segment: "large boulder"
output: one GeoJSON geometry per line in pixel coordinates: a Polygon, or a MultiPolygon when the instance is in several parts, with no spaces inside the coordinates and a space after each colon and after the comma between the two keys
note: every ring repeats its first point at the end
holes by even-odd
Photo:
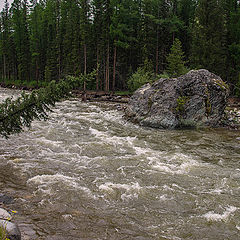
{"type": "Polygon", "coordinates": [[[131,98],[125,111],[125,116],[130,120],[144,126],[172,129],[176,128],[202,126],[210,126],[214,127],[219,124],[224,112],[227,102],[229,91],[227,84],[218,76],[204,69],[200,70],[192,70],[185,75],[175,78],[162,78],[152,84],[153,85],[147,84],[136,90],[131,98]]]}

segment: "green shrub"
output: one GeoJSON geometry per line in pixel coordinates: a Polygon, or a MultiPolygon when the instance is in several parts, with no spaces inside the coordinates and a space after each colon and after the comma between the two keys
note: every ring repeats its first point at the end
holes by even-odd
{"type": "Polygon", "coordinates": [[[170,75],[166,72],[161,73],[163,74],[158,75],[158,78],[170,78],[170,75]]]}
{"type": "Polygon", "coordinates": [[[136,90],[143,85],[147,83],[152,83],[155,79],[154,74],[151,72],[145,71],[145,69],[141,67],[139,68],[138,68],[136,72],[132,74],[132,75],[129,79],[127,83],[128,87],[128,88],[130,91],[134,91],[136,90]]]}

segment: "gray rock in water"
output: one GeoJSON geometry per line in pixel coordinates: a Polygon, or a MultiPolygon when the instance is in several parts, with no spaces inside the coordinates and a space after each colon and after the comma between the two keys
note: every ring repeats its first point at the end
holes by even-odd
{"type": "Polygon", "coordinates": [[[10,221],[12,217],[7,211],[1,208],[0,209],[0,227],[6,232],[6,236],[11,240],[21,240],[21,233],[16,223],[10,222],[10,221]]]}
{"type": "Polygon", "coordinates": [[[17,224],[4,220],[0,220],[0,228],[1,226],[4,230],[5,229],[7,237],[8,238],[11,240],[21,240],[21,233],[17,225],[17,224]]]}
{"type": "Polygon", "coordinates": [[[1,194],[0,192],[0,203],[7,204],[12,204],[14,202],[14,198],[10,196],[8,196],[4,194],[1,194]]]}
{"type": "Polygon", "coordinates": [[[0,208],[0,219],[5,220],[11,220],[12,217],[11,216],[5,209],[0,208]]]}
{"type": "Polygon", "coordinates": [[[130,99],[127,107],[125,110],[125,115],[128,119],[141,125],[150,127],[171,129],[178,128],[202,126],[217,126],[222,118],[227,103],[227,99],[229,92],[228,86],[223,81],[220,77],[204,69],[199,70],[193,70],[180,77],[171,79],[162,78],[151,85],[147,84],[137,90],[130,99]]]}

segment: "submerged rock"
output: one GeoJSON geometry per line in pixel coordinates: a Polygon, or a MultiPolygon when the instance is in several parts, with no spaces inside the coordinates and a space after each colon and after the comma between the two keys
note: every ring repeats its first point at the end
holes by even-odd
{"type": "Polygon", "coordinates": [[[0,205],[1,203],[6,204],[10,204],[14,202],[14,198],[10,196],[8,196],[4,194],[1,194],[0,192],[0,205]]]}
{"type": "Polygon", "coordinates": [[[192,70],[185,75],[175,78],[168,79],[166,78],[162,78],[152,84],[153,85],[147,84],[138,89],[130,99],[127,107],[125,110],[125,116],[130,120],[144,126],[159,128],[165,128],[170,129],[186,127],[207,126],[215,127],[219,124],[224,112],[227,102],[229,91],[227,84],[218,76],[204,69],[200,70],[192,70]]]}

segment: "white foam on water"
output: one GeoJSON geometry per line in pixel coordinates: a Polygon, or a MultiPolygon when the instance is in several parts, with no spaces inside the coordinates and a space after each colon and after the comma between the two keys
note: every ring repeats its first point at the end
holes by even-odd
{"type": "Polygon", "coordinates": [[[61,141],[55,141],[49,140],[44,137],[41,137],[36,139],[36,143],[49,148],[50,147],[59,149],[61,147],[62,149],[63,145],[63,142],[61,141]]]}
{"type": "Polygon", "coordinates": [[[128,146],[132,146],[134,144],[134,140],[136,140],[136,137],[128,137],[130,136],[125,137],[111,136],[108,132],[98,131],[98,130],[91,127],[89,129],[92,135],[93,135],[97,138],[101,140],[101,142],[102,142],[116,146],[128,144],[128,146]]]}
{"type": "Polygon", "coordinates": [[[127,191],[140,191],[142,189],[139,184],[138,182],[129,184],[115,184],[111,182],[107,182],[105,183],[100,185],[99,188],[101,190],[113,191],[115,189],[123,189],[127,191]]]}
{"type": "Polygon", "coordinates": [[[152,168],[159,171],[172,174],[186,174],[190,172],[193,169],[197,167],[201,166],[198,161],[192,160],[186,160],[186,161],[179,165],[175,164],[164,163],[162,162],[158,162],[152,165],[152,168]]]}
{"type": "Polygon", "coordinates": [[[208,192],[211,194],[218,194],[218,195],[224,192],[226,192],[227,189],[228,191],[229,186],[228,188],[227,180],[228,180],[227,178],[223,178],[218,184],[218,186],[214,189],[213,189],[210,191],[208,192]]]}
{"type": "Polygon", "coordinates": [[[53,190],[53,186],[57,186],[56,185],[60,188],[62,188],[62,185],[65,185],[66,189],[73,188],[76,190],[78,190],[82,191],[89,197],[94,198],[98,198],[90,191],[91,190],[87,188],[78,184],[74,178],[72,177],[65,176],[61,174],[55,174],[53,175],[38,175],[34,177],[29,179],[26,184],[33,185],[31,184],[39,186],[38,187],[38,191],[39,191],[47,195],[49,195],[53,194],[54,188],[53,190]]]}
{"type": "Polygon", "coordinates": [[[141,156],[141,155],[145,155],[148,156],[150,154],[154,154],[153,150],[148,148],[136,147],[134,147],[134,149],[136,153],[136,155],[141,156]]]}
{"type": "Polygon", "coordinates": [[[168,195],[166,194],[162,195],[158,198],[158,199],[162,201],[169,201],[175,199],[172,197],[168,197],[168,195]]]}
{"type": "Polygon", "coordinates": [[[192,170],[196,168],[201,167],[204,165],[203,163],[195,160],[190,156],[180,153],[175,153],[173,156],[163,155],[159,152],[159,156],[149,157],[149,165],[150,165],[152,169],[165,173],[176,174],[180,174],[182,175],[187,174],[192,170]]]}
{"type": "Polygon", "coordinates": [[[239,230],[240,232],[240,226],[238,225],[236,225],[237,230],[239,230]]]}
{"type": "Polygon", "coordinates": [[[138,182],[127,184],[115,184],[111,182],[107,182],[103,184],[102,183],[99,187],[99,191],[100,190],[107,193],[111,194],[115,192],[115,191],[119,191],[122,192],[121,197],[122,200],[125,201],[138,198],[139,194],[142,189],[138,182]]]}
{"type": "Polygon", "coordinates": [[[99,113],[104,120],[107,121],[105,120],[112,122],[121,122],[123,121],[122,116],[117,110],[109,110],[106,112],[107,111],[102,111],[102,109],[99,113]]]}
{"type": "Polygon", "coordinates": [[[226,222],[229,218],[238,208],[237,208],[233,206],[230,206],[225,209],[225,210],[226,211],[221,214],[215,213],[212,211],[209,212],[203,215],[203,217],[207,219],[209,221],[222,221],[226,222]]]}

